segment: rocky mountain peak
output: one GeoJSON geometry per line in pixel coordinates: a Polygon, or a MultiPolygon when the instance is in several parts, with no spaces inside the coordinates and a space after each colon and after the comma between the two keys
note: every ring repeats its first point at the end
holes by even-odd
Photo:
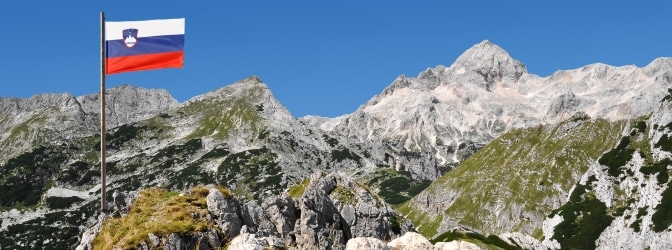
{"type": "Polygon", "coordinates": [[[473,46],[460,55],[451,68],[455,70],[458,75],[468,72],[474,72],[484,77],[486,82],[491,83],[495,81],[500,81],[504,78],[509,78],[516,81],[527,72],[525,65],[519,61],[514,59],[503,49],[487,40],[485,40],[473,46]]]}
{"type": "Polygon", "coordinates": [[[264,93],[267,95],[272,95],[268,87],[259,77],[255,76],[250,76],[246,78],[235,82],[229,85],[224,86],[210,92],[194,97],[187,101],[187,103],[200,101],[208,99],[224,99],[241,94],[245,94],[251,92],[255,92],[264,93]]]}

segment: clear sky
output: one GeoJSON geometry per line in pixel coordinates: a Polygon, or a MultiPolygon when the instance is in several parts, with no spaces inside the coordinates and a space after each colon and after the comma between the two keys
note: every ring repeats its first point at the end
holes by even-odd
{"type": "Polygon", "coordinates": [[[258,75],[294,116],[315,115],[333,117],[350,113],[386,87],[399,75],[417,76],[424,69],[438,65],[450,65],[460,54],[473,45],[487,39],[507,50],[512,57],[524,63],[530,73],[546,76],[559,69],[572,69],[597,62],[618,66],[633,64],[642,67],[658,57],[672,57],[672,4],[666,2],[636,1],[433,1],[236,1],[135,0],[95,1],[90,0],[36,1],[25,0],[0,2],[0,49],[0,97],[29,97],[35,94],[68,92],[77,96],[99,92],[99,13],[104,10],[108,21],[120,21],[186,17],[185,52],[185,69],[168,69],[110,75],[107,79],[108,88],[125,84],[141,87],[166,89],[180,102],[232,83],[251,75],[258,75]]]}

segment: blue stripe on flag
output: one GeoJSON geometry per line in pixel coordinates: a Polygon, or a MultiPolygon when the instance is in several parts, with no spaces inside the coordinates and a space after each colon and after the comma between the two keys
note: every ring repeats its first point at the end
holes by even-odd
{"type": "Polygon", "coordinates": [[[107,53],[107,58],[113,58],[117,57],[138,55],[170,52],[183,51],[184,47],[184,35],[168,35],[164,36],[144,37],[138,38],[137,43],[132,47],[127,47],[123,40],[112,40],[106,41],[107,53]]]}

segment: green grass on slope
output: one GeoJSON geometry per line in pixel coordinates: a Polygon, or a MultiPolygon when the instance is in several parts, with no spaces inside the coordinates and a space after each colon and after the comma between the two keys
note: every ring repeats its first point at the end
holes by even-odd
{"type": "Polygon", "coordinates": [[[291,198],[297,199],[301,197],[305,191],[305,188],[310,184],[310,180],[311,179],[307,178],[302,181],[302,182],[297,184],[290,187],[287,192],[291,198]]]}
{"type": "MultiPolygon", "coordinates": [[[[646,122],[639,121],[628,136],[622,137],[618,145],[601,156],[598,162],[606,167],[606,172],[613,177],[615,194],[610,207],[596,198],[592,183],[598,180],[595,175],[589,176],[585,185],[577,182],[568,202],[552,212],[548,217],[559,215],[564,218],[554,229],[553,238],[559,242],[563,249],[593,249],[597,247],[595,242],[603,232],[605,228],[609,226],[615,217],[623,216],[627,210],[632,209],[631,204],[637,201],[639,195],[634,191],[629,193],[619,188],[618,182],[622,181],[628,178],[636,178],[632,166],[625,165],[637,154],[645,160],[645,165],[638,170],[648,178],[655,174],[659,185],[667,184],[669,177],[667,166],[671,163],[669,159],[665,159],[659,162],[654,162],[651,153],[646,122]]],[[[642,232],[642,217],[647,214],[648,207],[640,207],[636,213],[637,219],[629,226],[636,232],[642,232]]],[[[655,230],[656,222],[664,223],[665,214],[669,214],[669,206],[656,209],[661,217],[659,221],[654,214],[652,218],[655,230]]],[[[631,210],[625,218],[627,220],[636,212],[631,210]]],[[[663,198],[663,205],[665,198],[665,192],[663,198]]],[[[662,226],[666,228],[670,224],[662,226]]],[[[642,184],[643,189],[646,184],[642,184]]]]}
{"type": "Polygon", "coordinates": [[[225,139],[234,131],[242,129],[251,129],[259,133],[264,128],[260,124],[261,118],[257,112],[264,111],[253,103],[261,99],[263,91],[260,86],[246,91],[245,95],[233,97],[229,99],[218,99],[197,101],[179,109],[178,114],[188,115],[193,114],[202,114],[199,122],[200,126],[187,138],[193,138],[212,137],[218,139],[225,139]],[[251,127],[244,127],[247,123],[251,127]]]}
{"type": "Polygon", "coordinates": [[[380,190],[376,193],[388,203],[394,205],[402,203],[408,200],[419,193],[430,185],[431,181],[427,180],[417,180],[412,178],[410,172],[406,171],[398,171],[392,168],[390,168],[384,165],[379,165],[375,172],[363,177],[361,181],[365,182],[369,186],[380,190]]]}
{"type": "MultiPolygon", "coordinates": [[[[443,205],[441,211],[452,220],[485,233],[494,234],[510,231],[516,231],[532,235],[541,227],[540,221],[554,209],[553,205],[563,201],[566,194],[588,168],[601,154],[614,146],[620,137],[625,122],[613,122],[597,119],[590,119],[575,127],[569,125],[571,121],[564,122],[555,126],[541,126],[525,129],[515,129],[499,137],[458,166],[435,181],[424,191],[436,194],[450,191],[460,194],[449,204],[443,205]],[[513,212],[513,207],[518,207],[521,211],[513,212]],[[533,222],[535,216],[538,223],[533,222]]],[[[418,226],[436,223],[436,214],[414,212],[425,216],[408,217],[418,226]]],[[[417,206],[415,199],[401,206],[401,210],[413,211],[417,206]]],[[[431,239],[437,233],[430,230],[422,233],[431,239]]],[[[438,203],[446,201],[434,201],[438,203]]]]}
{"type": "Polygon", "coordinates": [[[183,197],[176,193],[156,188],[141,191],[140,196],[131,207],[127,216],[116,218],[110,218],[105,221],[101,231],[93,241],[92,249],[111,249],[115,248],[126,249],[136,248],[143,241],[148,242],[150,233],[160,236],[164,236],[171,233],[188,234],[205,230],[212,226],[204,218],[208,212],[206,198],[209,193],[209,188],[197,187],[183,197]]]}

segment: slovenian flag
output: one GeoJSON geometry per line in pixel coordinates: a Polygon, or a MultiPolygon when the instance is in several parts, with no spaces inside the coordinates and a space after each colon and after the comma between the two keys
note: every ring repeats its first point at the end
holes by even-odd
{"type": "Polygon", "coordinates": [[[178,19],[168,19],[139,21],[105,22],[106,64],[106,74],[111,74],[135,71],[168,68],[183,68],[183,62],[184,43],[185,25],[185,18],[178,19]]]}

